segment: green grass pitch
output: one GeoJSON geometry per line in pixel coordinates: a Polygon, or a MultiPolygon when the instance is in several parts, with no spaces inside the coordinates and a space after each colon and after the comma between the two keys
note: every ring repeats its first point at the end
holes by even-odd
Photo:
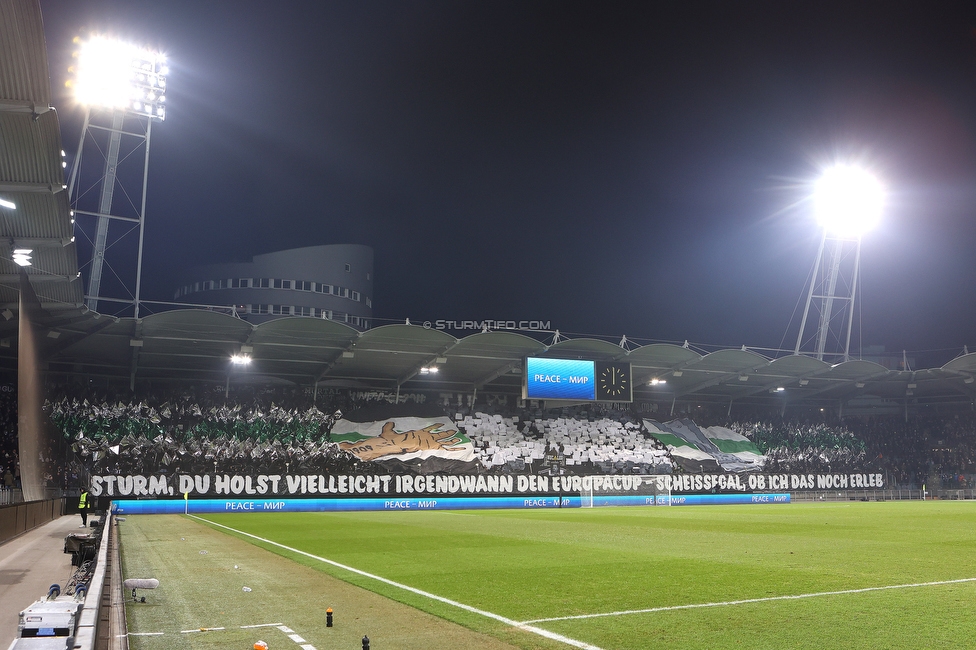
{"type": "MultiPolygon", "coordinates": [[[[204,515],[202,519],[290,547],[517,622],[596,648],[970,648],[976,638],[976,502],[849,503],[439,512],[299,513],[204,515]],[[564,617],[632,612],[584,618],[564,617]]],[[[203,528],[199,519],[142,515],[122,524],[125,570],[156,570],[141,547],[151,543],[135,533],[151,520],[179,522],[159,540],[186,554],[186,563],[210,562],[189,544],[173,542],[175,534],[209,535],[214,549],[228,535],[287,557],[288,565],[373,592],[367,595],[400,608],[374,649],[410,647],[420,627],[448,622],[459,623],[455,647],[566,648],[573,646],[465,609],[217,527],[203,528]]],[[[173,627],[172,613],[130,607],[130,631],[173,627]]],[[[324,621],[315,616],[299,621],[315,648],[341,647],[323,631],[324,621]]],[[[212,590],[230,579],[235,601],[240,599],[235,573],[224,571],[207,579],[212,590]]],[[[229,606],[228,622],[256,621],[251,609],[229,606]]],[[[221,615],[199,616],[202,606],[191,603],[181,605],[192,619],[221,623],[221,615]]],[[[283,599],[302,602],[303,587],[277,588],[283,599]]],[[[130,639],[135,648],[169,647],[149,636],[130,639]]],[[[189,584],[203,577],[189,572],[181,579],[189,584]]],[[[354,590],[343,607],[359,606],[354,590]]],[[[186,647],[232,647],[200,644],[197,636],[186,647]]]]}

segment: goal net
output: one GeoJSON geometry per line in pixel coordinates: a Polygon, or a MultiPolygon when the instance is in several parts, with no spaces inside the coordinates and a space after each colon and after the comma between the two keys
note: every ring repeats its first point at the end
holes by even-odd
{"type": "Polygon", "coordinates": [[[635,505],[671,505],[671,492],[669,484],[660,484],[656,475],[605,475],[599,476],[571,477],[579,480],[578,488],[572,491],[579,494],[581,508],[610,506],[635,505]]]}

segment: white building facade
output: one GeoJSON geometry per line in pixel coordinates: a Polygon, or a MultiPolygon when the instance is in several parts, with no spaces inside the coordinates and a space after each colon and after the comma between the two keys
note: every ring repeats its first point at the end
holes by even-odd
{"type": "Polygon", "coordinates": [[[190,268],[181,286],[175,292],[174,300],[179,303],[232,307],[240,317],[250,322],[257,323],[285,316],[301,316],[327,319],[345,323],[357,329],[370,329],[372,318],[373,275],[373,248],[349,243],[298,248],[254,256],[250,262],[213,264],[190,268]]]}

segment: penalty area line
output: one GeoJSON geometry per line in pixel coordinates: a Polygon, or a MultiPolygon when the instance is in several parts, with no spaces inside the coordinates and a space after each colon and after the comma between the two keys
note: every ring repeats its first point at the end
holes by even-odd
{"type": "Polygon", "coordinates": [[[796,600],[831,596],[856,594],[889,590],[917,588],[976,582],[976,578],[964,578],[958,579],[882,586],[853,589],[778,596],[728,601],[668,606],[600,613],[544,618],[523,621],[524,624],[528,624],[618,616],[702,608],[719,607],[778,601],[796,600]]]}
{"type": "Polygon", "coordinates": [[[567,645],[585,650],[603,650],[597,646],[534,626],[529,622],[519,622],[512,619],[407,585],[346,565],[243,531],[194,515],[186,516],[232,532],[350,572],[417,595],[461,609],[543,637],[563,643],[567,645]]]}

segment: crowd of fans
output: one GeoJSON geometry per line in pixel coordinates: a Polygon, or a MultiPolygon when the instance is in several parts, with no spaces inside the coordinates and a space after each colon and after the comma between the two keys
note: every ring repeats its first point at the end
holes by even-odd
{"type": "Polygon", "coordinates": [[[976,474],[976,413],[945,416],[914,417],[907,420],[876,417],[851,420],[848,425],[853,433],[864,441],[869,451],[869,461],[888,473],[893,483],[920,488],[921,486],[964,489],[973,487],[976,474]]]}
{"type": "Polygon", "coordinates": [[[0,384],[0,489],[8,490],[20,487],[20,473],[17,434],[17,396],[15,387],[9,384],[0,384]]]}
{"type": "MultiPolygon", "coordinates": [[[[328,434],[340,411],[348,413],[391,401],[381,396],[335,391],[323,392],[315,401],[305,388],[237,387],[229,400],[222,388],[186,385],[144,394],[68,385],[48,388],[56,397],[44,407],[62,437],[60,443],[70,459],[45,479],[48,485],[68,487],[79,484],[88,473],[259,473],[370,472],[376,468],[341,449],[328,434]]],[[[943,488],[972,488],[976,471],[976,415],[901,418],[886,416],[810,422],[770,419],[747,422],[697,422],[702,426],[722,424],[752,440],[766,458],[764,471],[771,473],[820,473],[883,472],[888,486],[943,488]]],[[[566,473],[647,474],[679,472],[666,447],[648,433],[639,416],[602,405],[560,409],[518,408],[504,402],[487,404],[425,405],[448,415],[474,445],[476,461],[469,471],[496,473],[543,472],[555,463],[566,473]]],[[[15,387],[0,392],[0,487],[13,487],[19,484],[15,387]]],[[[422,400],[396,405],[397,415],[408,415],[422,400]]],[[[56,440],[42,455],[57,460],[59,444],[56,440]]]]}
{"type": "Polygon", "coordinates": [[[808,423],[759,421],[752,423],[731,423],[730,428],[753,441],[766,457],[765,471],[772,473],[794,473],[799,474],[860,472],[869,469],[865,463],[867,456],[864,441],[842,425],[831,425],[824,423],[808,423]]]}
{"type": "Polygon", "coordinates": [[[146,401],[90,402],[86,399],[64,397],[45,406],[52,421],[69,441],[76,460],[86,471],[97,474],[204,473],[269,473],[340,471],[355,471],[356,459],[329,440],[328,433],[338,414],[327,414],[315,407],[304,409],[290,408],[254,397],[249,404],[219,405],[215,399],[197,401],[190,395],[177,395],[172,402],[153,403],[146,401]]]}

